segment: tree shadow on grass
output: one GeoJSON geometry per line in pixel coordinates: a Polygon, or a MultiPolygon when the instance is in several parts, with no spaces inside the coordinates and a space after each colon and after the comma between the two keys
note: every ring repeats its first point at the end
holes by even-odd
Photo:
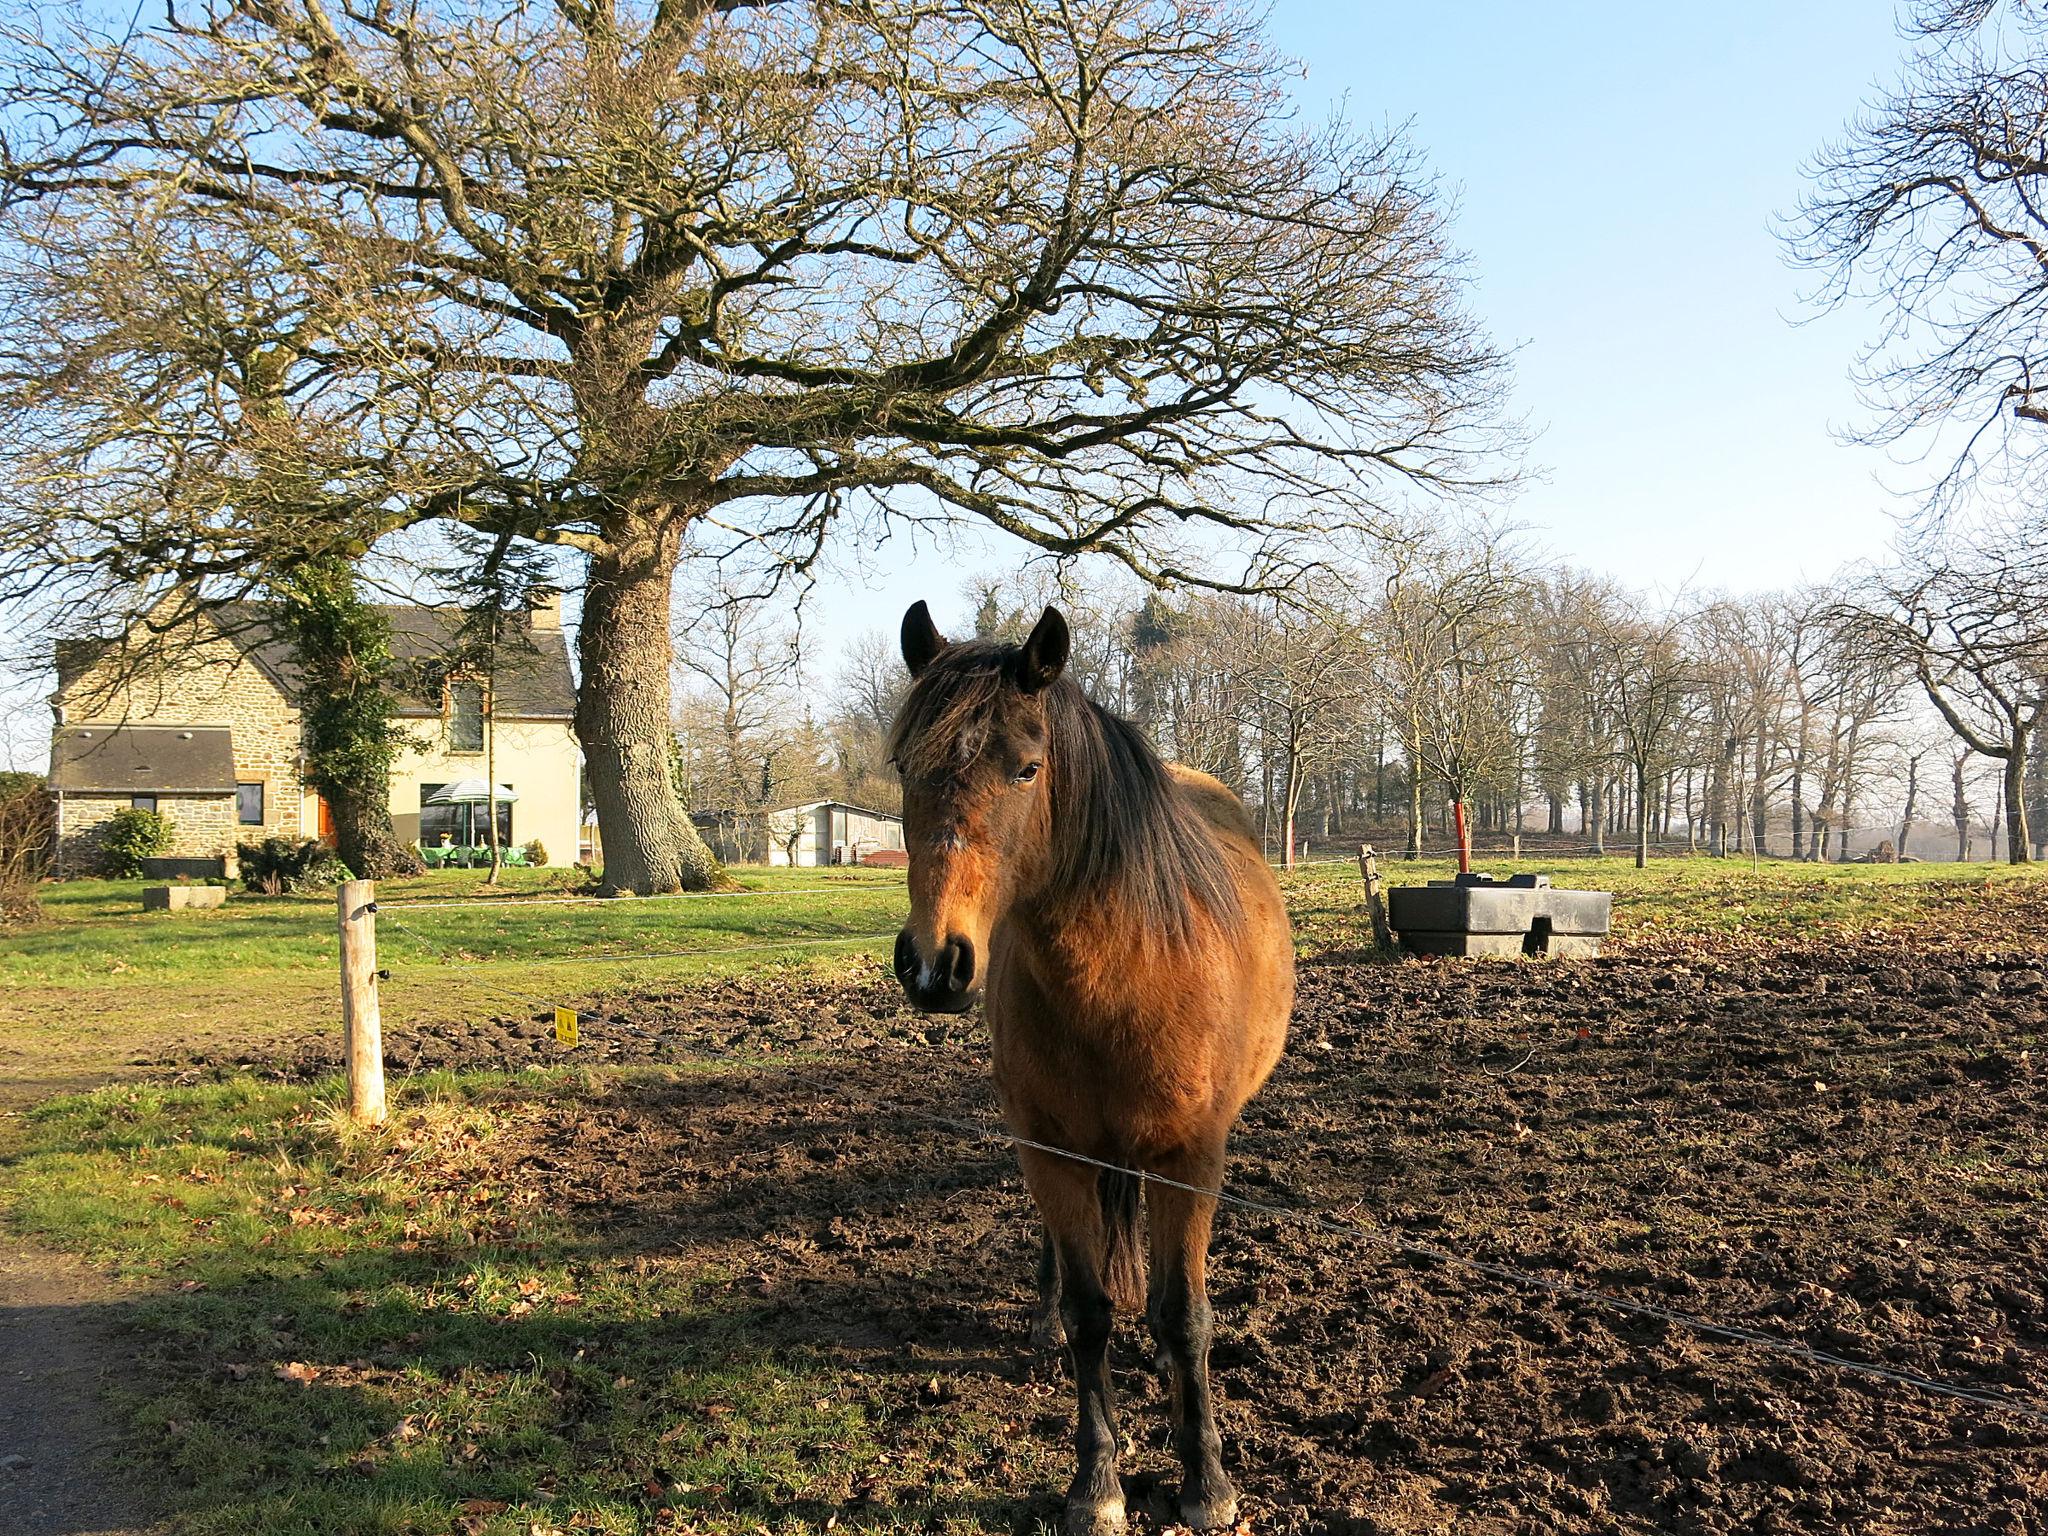
{"type": "Polygon", "coordinates": [[[190,1269],[206,1276],[133,1307],[144,1363],[126,1403],[148,1456],[168,1469],[195,1531],[525,1531],[536,1521],[652,1531],[664,1520],[737,1531],[767,1525],[1024,1530],[1055,1517],[1064,1418],[1021,1436],[1018,1414],[1064,1406],[1064,1391],[1019,1399],[1027,1364],[1020,1304],[1029,1287],[1031,1226],[1010,1166],[993,1147],[945,1156],[855,1099],[828,1102],[767,1070],[565,1094],[491,1150],[504,1186],[532,1192],[550,1215],[519,1240],[446,1248],[423,1242],[272,1259],[254,1248],[190,1269]]]}

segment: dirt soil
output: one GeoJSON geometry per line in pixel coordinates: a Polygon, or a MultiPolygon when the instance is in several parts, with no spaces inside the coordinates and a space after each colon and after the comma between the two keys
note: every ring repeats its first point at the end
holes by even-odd
{"type": "Polygon", "coordinates": [[[123,1446],[104,1389],[133,1378],[136,1353],[123,1321],[128,1295],[76,1261],[0,1235],[0,1530],[11,1536],[140,1536],[151,1524],[149,1491],[142,1473],[112,1465],[123,1446]]]}
{"type": "MultiPolygon", "coordinates": [[[[2004,937],[1911,951],[1884,937],[1800,951],[1643,945],[1625,957],[1581,963],[1309,963],[1288,1056],[1234,1142],[1231,1188],[1251,1198],[1345,1215],[1441,1248],[1811,1343],[1819,1348],[2048,1406],[2048,1111],[2042,1068],[2048,959],[2004,937]]],[[[2048,1425],[1542,1294],[1279,1217],[1227,1209],[1219,1219],[1214,1288],[1226,1455],[1254,1529],[1279,1533],[1831,1532],[2048,1536],[2048,1425]]],[[[708,1054],[800,1051],[801,1065],[604,1078],[555,1098],[498,1152],[608,1248],[724,1272],[770,1346],[865,1380],[898,1483],[848,1487],[845,1499],[913,1506],[947,1475],[978,1490],[984,1521],[1022,1531],[1057,1515],[1072,1398],[1029,1360],[1025,1337],[1034,1228],[1008,1153],[922,1119],[992,1117],[977,1021],[909,1015],[891,989],[756,980],[608,1003],[584,1023],[583,1061],[672,1062],[708,1054]],[[968,1408],[1013,1427],[980,1465],[958,1465],[955,1415],[968,1408]]],[[[1164,1407],[1134,1320],[1118,1341],[1131,1503],[1140,1531],[1164,1525],[1175,1474],[1164,1448],[1164,1407]]],[[[395,1065],[514,1065],[562,1058],[540,1017],[515,1012],[462,1028],[390,1034],[395,1065]]],[[[334,1050],[313,1040],[280,1057],[165,1062],[188,1075],[244,1067],[293,1075],[333,1067],[334,1050]]]]}

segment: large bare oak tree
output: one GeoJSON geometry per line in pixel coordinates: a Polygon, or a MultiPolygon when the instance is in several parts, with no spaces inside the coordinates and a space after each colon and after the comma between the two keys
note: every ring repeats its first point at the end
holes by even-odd
{"type": "Polygon", "coordinates": [[[491,0],[204,0],[173,6],[120,44],[37,14],[4,33],[7,438],[14,488],[0,535],[16,576],[59,574],[53,589],[236,577],[250,565],[366,548],[394,529],[440,518],[569,550],[583,562],[579,716],[612,887],[646,892],[705,882],[713,868],[670,784],[670,589],[680,558],[703,548],[802,567],[846,519],[979,521],[1056,557],[1100,550],[1156,583],[1209,580],[1245,590],[1284,581],[1333,530],[1374,525],[1396,487],[1485,476],[1500,362],[1470,326],[1439,209],[1402,140],[1292,120],[1281,60],[1237,7],[1208,0],[491,0]]]}

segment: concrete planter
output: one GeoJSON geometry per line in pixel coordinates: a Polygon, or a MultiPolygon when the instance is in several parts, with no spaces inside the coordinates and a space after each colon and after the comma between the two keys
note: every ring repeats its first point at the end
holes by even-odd
{"type": "Polygon", "coordinates": [[[1421,886],[1395,887],[1388,892],[1389,915],[1401,948],[1411,954],[1481,957],[1589,958],[1598,954],[1610,927],[1611,892],[1551,889],[1548,876],[1521,875],[1502,882],[1490,876],[1474,875],[1421,886]]]}
{"type": "Polygon", "coordinates": [[[189,885],[144,886],[142,893],[143,911],[211,910],[224,907],[229,893],[224,886],[189,885]]]}

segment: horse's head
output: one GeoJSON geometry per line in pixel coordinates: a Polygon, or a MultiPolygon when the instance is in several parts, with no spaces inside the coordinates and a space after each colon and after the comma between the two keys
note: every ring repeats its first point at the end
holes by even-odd
{"type": "Polygon", "coordinates": [[[914,681],[891,734],[892,757],[902,779],[911,915],[895,947],[895,972],[913,1003],[928,1011],[962,1011],[971,1005],[984,979],[991,929],[1018,894],[1043,882],[1050,858],[1047,692],[1062,674],[1069,651],[1069,630],[1058,610],[1048,607],[1022,646],[976,643],[949,645],[937,631],[923,601],[909,609],[901,626],[902,652],[914,681]]]}

